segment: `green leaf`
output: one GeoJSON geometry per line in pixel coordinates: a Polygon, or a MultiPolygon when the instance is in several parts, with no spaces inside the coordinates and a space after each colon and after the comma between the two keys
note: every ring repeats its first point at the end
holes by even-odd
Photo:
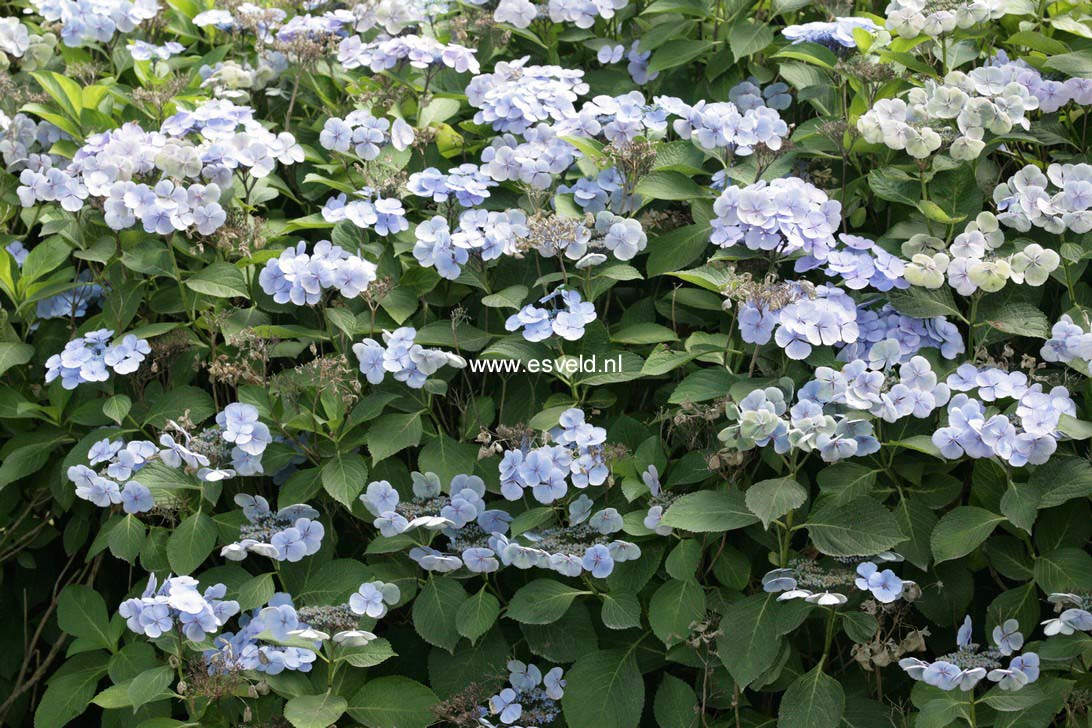
{"type": "Polygon", "coordinates": [[[367,437],[367,445],[374,464],[395,454],[408,447],[414,447],[419,443],[423,433],[421,421],[419,412],[409,414],[393,414],[385,415],[372,422],[367,437]]]}
{"type": "Polygon", "coordinates": [[[409,678],[398,676],[388,676],[369,680],[352,698],[347,707],[348,714],[355,720],[371,728],[425,728],[434,722],[433,706],[438,702],[436,695],[427,687],[409,678]]]}
{"type": "Polygon", "coordinates": [[[1085,49],[1053,56],[1046,59],[1044,65],[1049,68],[1066,74],[1070,76],[1085,78],[1092,78],[1092,49],[1085,49]]]}
{"type": "Polygon", "coordinates": [[[692,532],[721,532],[739,529],[760,521],[746,506],[744,493],[733,490],[721,490],[719,491],[700,491],[682,496],[671,505],[663,516],[662,524],[692,532]]]}
{"type": "Polygon", "coordinates": [[[1092,422],[1077,419],[1067,414],[1061,414],[1057,430],[1073,439],[1078,440],[1084,440],[1092,438],[1092,422]]]}
{"type": "Polygon", "coordinates": [[[171,697],[169,689],[175,678],[175,670],[165,665],[144,671],[136,675],[129,684],[127,694],[130,703],[134,710],[147,703],[171,697]]]}
{"type": "Polygon", "coordinates": [[[737,62],[764,49],[774,41],[774,33],[769,25],[748,20],[743,20],[733,25],[729,32],[729,46],[737,62]]]}
{"type": "Polygon", "coordinates": [[[235,598],[239,603],[240,609],[245,612],[266,605],[273,596],[276,590],[272,573],[266,573],[257,575],[242,583],[237,589],[235,598]]]}
{"type": "Polygon", "coordinates": [[[824,502],[810,514],[805,525],[813,543],[822,553],[832,556],[868,556],[882,552],[904,540],[893,514],[873,498],[861,497],[842,504],[824,502]]]}
{"type": "Polygon", "coordinates": [[[823,672],[821,664],[811,671],[799,677],[791,683],[782,698],[778,718],[778,728],[836,728],[840,725],[845,706],[844,690],[839,682],[823,672]]]}
{"type": "Polygon", "coordinates": [[[689,177],[679,172],[665,171],[647,173],[637,184],[635,190],[636,194],[648,199],[674,201],[699,199],[707,196],[707,192],[689,177]]]}
{"type": "Polygon", "coordinates": [[[30,361],[34,353],[34,347],[28,344],[17,342],[0,342],[0,374],[2,374],[12,367],[23,365],[30,361]]]}
{"type": "Polygon", "coordinates": [[[146,529],[142,521],[132,514],[128,514],[120,518],[110,531],[109,538],[109,547],[112,554],[118,558],[133,564],[144,543],[146,535],[146,529]]]}
{"type": "Polygon", "coordinates": [[[656,323],[640,323],[624,327],[611,335],[611,340],[616,343],[634,345],[643,345],[677,341],[678,337],[670,328],[656,323]]]}
{"type": "Polygon", "coordinates": [[[529,292],[528,286],[518,285],[514,285],[506,288],[496,293],[482,297],[482,305],[493,308],[507,308],[518,309],[521,307],[529,292]]]}
{"type": "Polygon", "coordinates": [[[703,587],[694,581],[672,579],[660,586],[650,601],[648,616],[650,625],[654,634],[669,647],[688,638],[691,624],[704,618],[706,609],[706,597],[703,587]]]}
{"type": "Polygon", "coordinates": [[[500,610],[500,605],[497,599],[483,587],[479,592],[465,601],[458,609],[456,613],[456,628],[459,634],[465,637],[473,642],[488,632],[495,622],[500,610]]]}
{"type": "Polygon", "coordinates": [[[457,612],[467,598],[464,588],[458,583],[449,579],[432,577],[426,583],[413,603],[412,616],[414,626],[420,636],[428,643],[452,652],[460,637],[457,627],[457,612]]]}
{"type": "Polygon", "coordinates": [[[120,394],[112,397],[106,400],[103,405],[103,413],[116,423],[120,425],[128,414],[132,405],[132,400],[126,395],[120,394]]]}
{"type": "Polygon", "coordinates": [[[644,704],[644,683],[633,652],[628,650],[614,649],[594,652],[581,656],[566,673],[567,684],[562,703],[565,720],[570,728],[636,728],[640,721],[644,704]]]}
{"type": "Polygon", "coordinates": [[[106,674],[106,666],[83,669],[57,676],[50,680],[47,687],[39,701],[34,714],[34,728],[60,728],[82,714],[96,693],[97,685],[102,676],[106,674]]]}
{"type": "MultiPolygon", "coordinates": [[[[648,73],[653,73],[686,64],[701,56],[712,46],[712,42],[681,38],[676,38],[665,43],[654,51],[649,63],[648,73]]],[[[640,183],[638,183],[638,194],[645,194],[640,191],[640,183]]],[[[685,198],[656,198],[660,199],[687,199],[685,198]]],[[[688,178],[688,182],[693,183],[688,178]]]]}
{"type": "Polygon", "coordinates": [[[720,625],[721,635],[717,640],[718,656],[740,688],[746,688],[774,664],[781,649],[780,636],[797,627],[812,606],[801,600],[782,603],[777,602],[774,594],[759,593],[732,602],[724,606],[720,625]]]}
{"type": "Polygon", "coordinates": [[[630,592],[622,591],[614,591],[608,593],[604,592],[599,595],[602,599],[601,618],[604,625],[610,629],[619,630],[640,627],[642,615],[641,605],[636,595],[630,592]]]}
{"type": "Polygon", "coordinates": [[[396,655],[388,640],[381,638],[376,638],[365,645],[354,647],[339,647],[335,654],[335,661],[344,661],[355,667],[370,667],[381,664],[396,655]]]}
{"type": "Polygon", "coordinates": [[[960,222],[966,218],[963,216],[954,216],[950,215],[941,207],[937,203],[930,200],[919,200],[916,205],[919,211],[928,219],[948,225],[952,225],[960,222]]]}
{"type": "Polygon", "coordinates": [[[1028,482],[1040,492],[1040,508],[1051,508],[1066,503],[1072,499],[1085,498],[1092,494],[1092,465],[1085,459],[1079,457],[1055,455],[1046,464],[1036,467],[1031,474],[1028,482]]]}
{"type": "Polygon", "coordinates": [[[227,298],[238,297],[249,298],[245,280],[241,271],[233,265],[226,263],[213,263],[185,281],[187,287],[202,294],[220,298],[227,298]]]}
{"type": "Polygon", "coordinates": [[[1007,303],[993,316],[988,318],[984,323],[996,330],[1015,335],[1047,339],[1050,335],[1050,324],[1045,314],[1036,307],[1029,304],[1015,303],[1007,303]]]}
{"type": "Polygon", "coordinates": [[[749,487],[745,493],[745,501],[749,510],[761,519],[766,530],[774,520],[801,506],[806,502],[808,494],[806,489],[792,478],[786,477],[762,481],[749,487]]]}
{"type": "Polygon", "coordinates": [[[199,512],[191,515],[182,521],[171,534],[166,547],[167,557],[173,572],[182,575],[192,574],[202,564],[212,551],[216,543],[217,533],[214,521],[206,514],[199,512]]]}
{"type": "Polygon", "coordinates": [[[970,553],[983,543],[1000,523],[1005,522],[1006,518],[985,509],[973,506],[960,506],[945,514],[934,527],[931,539],[931,547],[936,563],[963,557],[970,553]]]}
{"type": "Polygon", "coordinates": [[[576,597],[590,592],[573,588],[553,579],[536,579],[517,590],[509,603],[506,613],[507,617],[521,623],[542,625],[553,623],[563,616],[576,597]]]}
{"type": "Polygon", "coordinates": [[[902,291],[892,291],[887,294],[891,304],[899,313],[916,318],[929,318],[937,316],[952,316],[964,321],[963,316],[956,306],[949,287],[945,286],[934,290],[925,289],[915,286],[902,291]]]}
{"type": "Polygon", "coordinates": [[[697,697],[693,688],[685,682],[670,674],[665,672],[654,699],[654,716],[660,728],[695,728],[698,724],[699,706],[697,697]]]}
{"type": "Polygon", "coordinates": [[[343,697],[329,693],[325,693],[321,695],[303,695],[292,698],[284,705],[284,717],[296,728],[326,728],[336,723],[348,708],[348,701],[343,697]]]}
{"type": "Polygon", "coordinates": [[[708,224],[693,224],[671,230],[663,235],[650,237],[648,244],[649,255],[646,266],[646,271],[649,277],[660,275],[668,272],[682,270],[699,258],[709,247],[711,229],[708,224]]]}
{"type": "Polygon", "coordinates": [[[63,590],[58,600],[57,613],[58,626],[66,633],[85,640],[97,646],[113,651],[116,647],[116,639],[111,636],[108,613],[104,598],[92,588],[81,585],[70,585],[63,590]]]}
{"type": "Polygon", "coordinates": [[[350,510],[365,486],[368,476],[368,469],[363,457],[354,453],[345,454],[339,453],[334,457],[328,460],[322,469],[321,476],[324,489],[329,495],[350,510]]]}

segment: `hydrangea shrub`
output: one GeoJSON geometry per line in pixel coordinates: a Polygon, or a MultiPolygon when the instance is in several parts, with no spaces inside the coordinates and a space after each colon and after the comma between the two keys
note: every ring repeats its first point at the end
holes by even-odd
{"type": "Polygon", "coordinates": [[[13,726],[487,728],[1088,726],[1092,701],[1092,388],[1092,176],[1087,129],[1092,96],[1092,12],[1075,2],[897,0],[851,4],[805,0],[228,0],[14,0],[0,19],[0,539],[0,723],[13,726]]]}

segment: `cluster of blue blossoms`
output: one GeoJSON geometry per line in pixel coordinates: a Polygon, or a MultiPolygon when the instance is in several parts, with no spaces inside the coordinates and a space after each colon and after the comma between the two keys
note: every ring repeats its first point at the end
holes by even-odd
{"type": "Polygon", "coordinates": [[[1021,372],[1008,372],[992,367],[979,368],[971,364],[963,364],[947,378],[947,385],[955,394],[948,405],[948,424],[933,433],[932,442],[946,459],[957,459],[965,455],[972,458],[998,457],[1016,467],[1044,464],[1056,450],[1058,440],[1064,436],[1058,430],[1061,415],[1076,416],[1076,406],[1065,387],[1058,385],[1046,393],[1040,383],[1028,385],[1027,376],[1021,372]],[[1001,400],[1016,400],[1015,410],[1009,414],[989,408],[987,404],[1001,400]]]}
{"type": "Polygon", "coordinates": [[[505,328],[509,331],[520,331],[525,339],[533,342],[542,341],[556,335],[566,340],[575,341],[583,337],[585,327],[596,320],[594,304],[584,301],[578,291],[560,287],[538,300],[542,304],[548,304],[549,308],[540,307],[533,304],[527,304],[505,321],[505,328]]]}
{"type": "Polygon", "coordinates": [[[375,117],[365,110],[355,110],[344,118],[330,117],[326,119],[319,136],[320,145],[326,150],[348,155],[350,149],[357,158],[367,161],[376,160],[385,146],[389,145],[398,150],[404,150],[414,143],[415,133],[412,127],[402,119],[389,120],[375,117]]]}
{"type": "Polygon", "coordinates": [[[498,728],[520,724],[528,727],[549,725],[561,715],[560,704],[566,684],[562,667],[554,667],[544,674],[537,665],[511,660],[507,665],[509,673],[508,686],[488,699],[488,707],[478,707],[478,723],[484,728],[498,728]]]}
{"type": "Polygon", "coordinates": [[[994,628],[991,636],[995,646],[983,649],[972,641],[972,622],[968,615],[957,633],[957,651],[940,657],[932,662],[910,657],[901,659],[898,664],[912,678],[946,691],[959,690],[965,692],[972,691],[984,677],[997,684],[1002,690],[1013,691],[1018,690],[1037,680],[1039,676],[1040,658],[1034,651],[1015,654],[1024,645],[1024,637],[1018,630],[1018,622],[1014,619],[1009,619],[994,628]],[[1003,667],[1002,658],[1011,656],[1007,667],[1003,667]]]}
{"type": "Polygon", "coordinates": [[[118,613],[124,618],[129,629],[134,632],[154,639],[178,629],[189,641],[200,642],[216,632],[233,616],[239,612],[239,604],[235,601],[222,599],[228,589],[223,583],[208,587],[203,593],[198,590],[198,581],[188,576],[167,577],[157,589],[157,578],[152,574],[141,597],[127,599],[119,605],[118,613]]]}
{"type": "Polygon", "coordinates": [[[325,532],[317,510],[305,504],[294,504],[273,512],[264,497],[238,493],[233,501],[242,508],[247,522],[240,527],[240,540],[222,547],[221,556],[234,561],[244,560],[249,552],[265,556],[278,561],[296,562],[319,551],[325,532]]]}
{"type": "Polygon", "coordinates": [[[108,381],[111,369],[116,374],[131,374],[137,370],[151,349],[147,341],[130,334],[123,336],[119,342],[111,343],[115,333],[109,329],[98,329],[68,342],[60,353],[50,356],[46,362],[45,383],[49,383],[60,378],[63,387],[69,390],[74,389],[82,383],[108,381]]]}
{"type": "Polygon", "coordinates": [[[338,50],[338,61],[347,69],[367,67],[374,73],[380,73],[393,68],[405,61],[415,68],[427,68],[431,66],[442,66],[460,73],[468,72],[477,75],[481,69],[475,55],[476,51],[456,44],[444,44],[432,38],[418,35],[404,35],[395,37],[380,37],[368,43],[359,36],[351,36],[341,41],[338,50]]]}
{"type": "Polygon", "coordinates": [[[838,559],[831,565],[824,565],[808,559],[797,559],[788,566],[771,570],[761,578],[764,592],[778,594],[777,601],[801,599],[820,606],[837,607],[847,604],[849,597],[837,590],[855,586],[860,592],[866,592],[880,604],[890,604],[900,599],[914,586],[914,582],[903,580],[891,568],[883,568],[874,561],[879,561],[883,564],[903,561],[901,556],[891,552],[885,552],[868,559],[858,558],[838,559]]]}
{"type": "MultiPolygon", "coordinates": [[[[124,441],[106,438],[93,444],[88,451],[88,464],[68,467],[67,478],[76,486],[75,495],[100,507],[121,505],[126,513],[133,514],[148,512],[156,506],[154,496],[148,488],[133,477],[154,460],[170,468],[188,468],[203,482],[217,482],[240,475],[259,475],[263,473],[261,458],[272,439],[268,426],[259,421],[257,408],[249,404],[233,403],[216,415],[216,425],[193,437],[172,421],[171,425],[184,439],[179,443],[171,434],[162,433],[159,445],[147,440],[124,441]],[[233,468],[220,468],[220,463],[229,461],[233,468]]],[[[320,539],[322,524],[316,524],[320,539]]]]}
{"type": "Polygon", "coordinates": [[[307,254],[307,242],[301,241],[296,246],[283,250],[279,257],[268,260],[259,277],[259,283],[263,291],[280,304],[315,305],[321,301],[324,291],[335,287],[344,298],[354,298],[363,293],[376,278],[377,265],[349,252],[325,239],[315,243],[312,253],[307,254]]]}
{"type": "Polygon", "coordinates": [[[474,115],[474,123],[490,125],[497,131],[522,134],[527,128],[548,120],[560,121],[575,114],[574,102],[590,88],[583,80],[583,71],[566,69],[555,66],[527,66],[527,57],[512,62],[501,61],[496,64],[493,73],[477,75],[467,85],[465,92],[470,105],[480,110],[474,115]]]}
{"type": "Polygon", "coordinates": [[[31,0],[35,10],[46,21],[61,24],[61,39],[68,47],[77,47],[98,43],[109,43],[116,33],[130,33],[144,21],[154,18],[159,10],[159,4],[154,0],[97,0],[93,2],[86,0],[31,0]]]}
{"type": "Polygon", "coordinates": [[[466,360],[455,354],[438,349],[428,349],[416,343],[417,330],[411,327],[401,327],[392,332],[383,331],[384,346],[369,337],[351,347],[359,362],[359,369],[371,384],[381,384],[387,373],[391,373],[396,381],[403,382],[411,388],[418,389],[423,387],[428,377],[444,366],[462,368],[466,366],[466,360]]]}

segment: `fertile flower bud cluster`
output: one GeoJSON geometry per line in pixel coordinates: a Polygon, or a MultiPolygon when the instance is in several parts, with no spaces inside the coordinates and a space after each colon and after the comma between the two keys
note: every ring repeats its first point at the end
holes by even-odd
{"type": "Polygon", "coordinates": [[[935,37],[951,32],[957,28],[968,28],[1003,17],[1006,13],[1005,4],[1002,0],[891,0],[886,9],[887,27],[902,37],[912,39],[924,35],[935,37]]]}
{"type": "Polygon", "coordinates": [[[188,576],[167,577],[158,589],[155,575],[151,574],[141,598],[130,598],[120,604],[118,611],[131,631],[155,639],[177,628],[189,641],[200,642],[216,632],[233,616],[239,612],[239,602],[222,599],[228,588],[223,584],[217,584],[207,588],[203,593],[198,591],[198,581],[188,576]]]}
{"type": "Polygon", "coordinates": [[[240,527],[240,539],[223,547],[220,553],[223,557],[233,561],[241,561],[251,552],[278,561],[296,562],[319,551],[325,532],[324,526],[318,520],[320,512],[305,504],[294,504],[273,512],[264,497],[238,493],[233,501],[242,508],[247,522],[240,527]]]}
{"type": "Polygon", "coordinates": [[[338,47],[337,59],[347,69],[366,67],[376,74],[389,70],[405,61],[414,68],[423,69],[433,66],[442,66],[460,73],[468,72],[477,75],[481,70],[474,50],[454,44],[444,44],[430,37],[415,35],[382,37],[367,43],[359,36],[350,36],[341,41],[338,47]]]}
{"type": "Polygon", "coordinates": [[[822,606],[838,607],[847,603],[849,598],[838,590],[846,590],[851,586],[868,593],[877,601],[883,604],[891,604],[904,596],[915,584],[911,581],[904,581],[889,568],[882,568],[873,562],[889,563],[902,561],[903,557],[890,551],[868,558],[840,559],[829,565],[806,559],[795,559],[788,567],[773,569],[762,577],[763,590],[768,593],[778,593],[777,601],[787,601],[799,599],[822,606]]]}
{"type": "Polygon", "coordinates": [[[115,333],[109,329],[98,329],[68,342],[60,353],[50,356],[46,362],[45,383],[51,383],[59,377],[64,388],[70,390],[85,382],[105,382],[110,378],[110,370],[118,374],[130,374],[136,371],[151,349],[147,341],[130,334],[125,335],[117,343],[110,343],[115,333]]]}
{"type": "Polygon", "coordinates": [[[1038,108],[1038,100],[1022,85],[1014,81],[998,87],[978,77],[951,71],[941,84],[928,79],[923,87],[912,88],[906,99],[882,99],[858,119],[857,128],[867,142],[905,151],[912,157],[923,160],[939,149],[946,139],[951,140],[949,153],[956,160],[976,159],[986,147],[986,131],[996,136],[1006,134],[1016,127],[1027,129],[1030,125],[1025,113],[1038,108]]]}
{"type": "Polygon", "coordinates": [[[529,303],[506,319],[505,328],[509,331],[520,331],[526,340],[534,342],[545,340],[555,335],[570,341],[576,341],[583,337],[585,326],[596,320],[594,304],[584,301],[578,291],[560,287],[538,300],[542,304],[549,304],[544,308],[529,303]]]}
{"type": "Polygon", "coordinates": [[[466,361],[458,355],[437,349],[427,349],[416,343],[417,330],[411,327],[402,327],[392,332],[383,331],[385,347],[369,337],[351,347],[359,362],[360,370],[372,384],[382,383],[386,373],[392,373],[396,381],[405,382],[410,388],[419,389],[423,387],[428,377],[445,365],[460,368],[466,367],[466,361]]]}
{"type": "Polygon", "coordinates": [[[954,395],[948,405],[948,425],[938,429],[932,436],[932,442],[946,459],[957,459],[965,455],[972,458],[998,457],[1016,467],[1044,464],[1052,456],[1062,435],[1057,428],[1062,414],[1076,416],[1076,406],[1065,387],[1058,386],[1045,393],[1041,384],[1027,385],[1027,376],[1021,372],[1008,372],[995,368],[980,368],[968,363],[961,366],[947,378],[947,385],[954,395]],[[1000,400],[1016,400],[1014,414],[1008,415],[985,405],[1000,400]]]}
{"type": "Polygon", "coordinates": [[[481,705],[477,710],[477,723],[484,728],[497,728],[519,724],[528,728],[533,728],[550,725],[561,716],[560,702],[563,697],[566,684],[561,667],[554,667],[544,674],[538,666],[511,659],[507,665],[509,673],[508,685],[488,700],[488,709],[481,705]],[[499,719],[499,723],[491,722],[499,719]]]}
{"type": "Polygon", "coordinates": [[[259,276],[259,283],[263,291],[280,304],[313,305],[319,304],[326,289],[336,288],[344,298],[354,298],[363,293],[376,278],[377,265],[350,253],[326,240],[315,243],[312,254],[307,253],[307,243],[301,240],[296,246],[285,249],[280,256],[267,261],[259,276]]]}
{"type": "Polygon", "coordinates": [[[574,102],[589,90],[588,84],[583,81],[583,71],[566,69],[556,66],[527,66],[529,56],[512,62],[502,61],[497,63],[492,73],[475,76],[466,87],[466,94],[470,105],[480,110],[474,116],[474,123],[491,125],[496,131],[522,134],[527,128],[551,119],[559,121],[575,114],[574,102]]]}
{"type": "Polygon", "coordinates": [[[1033,226],[1061,236],[1067,231],[1082,234],[1092,230],[1092,165],[1080,163],[1076,164],[1050,164],[1045,174],[1035,165],[1027,165],[1008,180],[995,188],[993,198],[999,211],[998,219],[1006,225],[1025,233],[1033,226]]]}
{"type": "Polygon", "coordinates": [[[1027,652],[1011,657],[1007,668],[1003,667],[1002,658],[1014,655],[1024,645],[1024,637],[1018,630],[1018,622],[1014,619],[1009,619],[994,628],[991,636],[996,647],[982,648],[972,641],[972,622],[968,615],[957,633],[957,651],[940,657],[932,662],[910,657],[901,659],[898,664],[911,678],[946,691],[958,690],[970,693],[984,677],[997,684],[1002,690],[1016,691],[1037,680],[1040,672],[1040,660],[1037,653],[1027,652]]]}

